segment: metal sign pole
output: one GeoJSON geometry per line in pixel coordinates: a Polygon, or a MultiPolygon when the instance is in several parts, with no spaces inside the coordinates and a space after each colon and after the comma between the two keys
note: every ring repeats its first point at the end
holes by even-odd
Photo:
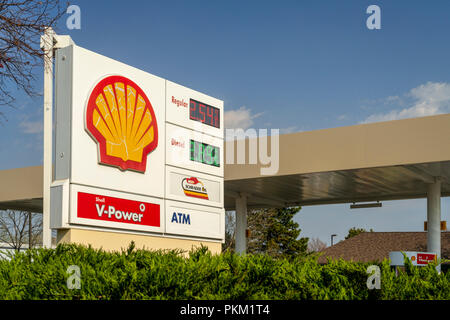
{"type": "Polygon", "coordinates": [[[51,238],[52,238],[50,226],[50,186],[52,182],[52,145],[53,99],[53,58],[54,32],[51,28],[47,28],[41,38],[41,48],[45,51],[44,60],[44,115],[43,158],[43,232],[42,243],[43,247],[51,248],[51,238]]]}

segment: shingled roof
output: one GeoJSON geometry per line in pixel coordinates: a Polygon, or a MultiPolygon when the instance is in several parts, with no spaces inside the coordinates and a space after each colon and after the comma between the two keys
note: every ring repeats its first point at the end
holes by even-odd
{"type": "MultiPolygon", "coordinates": [[[[338,243],[321,251],[322,254],[317,262],[322,263],[326,263],[328,258],[337,259],[341,258],[348,261],[370,262],[377,261],[381,261],[389,257],[389,252],[394,251],[427,251],[427,232],[365,232],[338,243]]],[[[441,232],[441,250],[443,259],[450,259],[450,232],[441,232]]]]}

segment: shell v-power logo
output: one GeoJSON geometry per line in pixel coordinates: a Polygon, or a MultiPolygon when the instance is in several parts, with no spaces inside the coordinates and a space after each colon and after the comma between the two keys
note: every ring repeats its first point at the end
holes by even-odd
{"type": "Polygon", "coordinates": [[[132,170],[144,173],[146,169],[147,155],[157,147],[158,141],[158,130],[156,118],[152,105],[143,90],[134,82],[124,76],[108,76],[97,84],[89,96],[85,119],[86,119],[85,128],[97,143],[99,163],[114,166],[124,170],[132,170]]]}

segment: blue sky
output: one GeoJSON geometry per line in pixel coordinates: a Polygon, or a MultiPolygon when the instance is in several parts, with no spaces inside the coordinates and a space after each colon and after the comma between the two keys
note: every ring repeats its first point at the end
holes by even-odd
{"type": "MultiPolygon", "coordinates": [[[[57,29],[58,34],[69,34],[77,44],[149,72],[224,100],[228,116],[228,125],[258,128],[279,128],[283,133],[351,125],[360,123],[450,112],[450,2],[446,1],[260,1],[131,1],[121,1],[71,1],[81,8],[81,30],[68,30],[66,26],[67,15],[63,17],[57,29]],[[371,3],[381,7],[381,30],[369,30],[366,26],[366,9],[371,3]]],[[[426,201],[416,200],[384,202],[382,208],[373,209],[349,210],[348,205],[305,207],[296,218],[304,236],[318,237],[329,244],[330,233],[338,233],[337,240],[342,240],[351,226],[372,228],[376,231],[421,231],[426,217],[426,201]]],[[[1,120],[0,150],[3,156],[0,162],[0,169],[42,164],[42,98],[29,99],[18,93],[16,109],[1,108],[6,119],[1,120]]],[[[448,200],[442,199],[442,220],[449,220],[448,200]]],[[[37,88],[42,89],[42,70],[36,70],[37,88]]]]}

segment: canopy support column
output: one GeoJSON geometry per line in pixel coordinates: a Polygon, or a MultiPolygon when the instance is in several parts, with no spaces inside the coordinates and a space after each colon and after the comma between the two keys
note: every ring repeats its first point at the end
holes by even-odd
{"type": "Polygon", "coordinates": [[[246,254],[247,242],[246,236],[247,222],[247,196],[244,194],[240,194],[238,198],[235,199],[236,207],[236,221],[235,244],[235,249],[236,253],[242,254],[246,254]]]}
{"type": "MultiPolygon", "coordinates": [[[[441,183],[440,178],[436,177],[434,183],[428,184],[427,193],[427,251],[432,252],[437,254],[437,259],[439,260],[441,256],[441,234],[440,230],[441,210],[441,183]]],[[[440,272],[440,264],[437,268],[438,272],[440,272]]]]}

